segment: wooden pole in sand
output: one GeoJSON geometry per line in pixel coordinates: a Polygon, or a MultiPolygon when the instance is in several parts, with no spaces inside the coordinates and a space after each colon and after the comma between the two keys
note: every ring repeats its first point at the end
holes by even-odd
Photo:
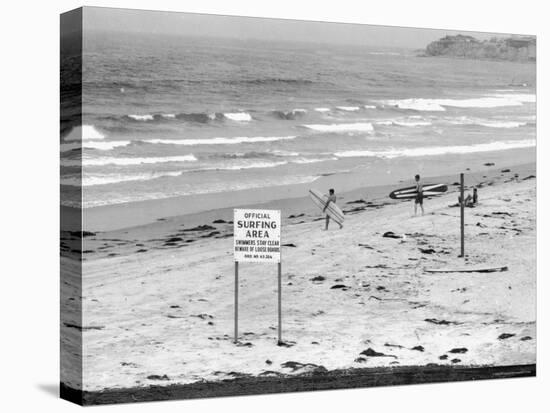
{"type": "Polygon", "coordinates": [[[278,264],[278,344],[282,344],[282,288],[282,266],[280,261],[278,264]]]}
{"type": "Polygon", "coordinates": [[[238,343],[238,261],[235,261],[235,289],[234,294],[235,292],[234,303],[234,343],[238,343]]]}
{"type": "Polygon", "coordinates": [[[464,257],[465,254],[464,249],[464,206],[465,202],[464,197],[464,175],[462,172],[460,175],[460,194],[461,203],[460,201],[461,223],[461,250],[460,257],[464,257]]]}

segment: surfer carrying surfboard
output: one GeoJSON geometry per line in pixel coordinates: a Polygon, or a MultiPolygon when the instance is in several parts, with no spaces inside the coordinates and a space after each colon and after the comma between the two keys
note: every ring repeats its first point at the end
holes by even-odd
{"type": "Polygon", "coordinates": [[[310,189],[309,192],[311,198],[314,204],[321,210],[323,214],[326,214],[326,223],[325,230],[329,229],[328,228],[329,218],[338,223],[341,229],[344,219],[344,215],[342,211],[336,204],[336,197],[333,189],[329,190],[329,194],[323,194],[319,191],[315,189],[310,189]]]}
{"type": "Polygon", "coordinates": [[[420,181],[420,176],[418,173],[416,176],[415,174],[416,188],[416,196],[414,202],[414,211],[415,217],[417,214],[417,207],[419,204],[422,212],[422,215],[424,215],[423,200],[423,189],[422,185],[420,181]]]}
{"type": "MultiPolygon", "coordinates": [[[[323,209],[323,213],[326,213],[326,210],[332,202],[335,206],[336,204],[336,196],[334,190],[333,188],[329,189],[329,194],[325,205],[323,209]]],[[[325,226],[325,230],[329,230],[328,229],[330,218],[329,214],[327,212],[325,220],[326,225],[325,226]]],[[[342,224],[336,221],[334,222],[337,222],[341,229],[344,228],[342,224]]]]}

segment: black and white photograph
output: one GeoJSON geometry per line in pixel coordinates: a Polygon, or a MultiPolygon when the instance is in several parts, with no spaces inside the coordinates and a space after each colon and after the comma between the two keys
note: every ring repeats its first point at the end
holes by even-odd
{"type": "Polygon", "coordinates": [[[537,374],[537,35],[325,22],[93,7],[84,7],[61,14],[60,85],[60,298],[61,398],[86,405],[529,377],[537,374]]]}

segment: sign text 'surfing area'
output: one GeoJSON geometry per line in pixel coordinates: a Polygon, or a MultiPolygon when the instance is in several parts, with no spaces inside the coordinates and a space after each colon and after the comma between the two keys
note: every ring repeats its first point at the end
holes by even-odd
{"type": "Polygon", "coordinates": [[[234,212],[234,251],[235,261],[242,262],[280,262],[280,211],[268,210],[250,210],[236,209],[234,212]]]}

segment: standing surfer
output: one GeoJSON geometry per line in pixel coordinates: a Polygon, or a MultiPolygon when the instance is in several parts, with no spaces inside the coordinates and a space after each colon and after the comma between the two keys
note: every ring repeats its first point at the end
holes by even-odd
{"type": "Polygon", "coordinates": [[[417,207],[419,204],[422,212],[422,215],[424,215],[423,200],[423,189],[422,185],[420,181],[420,175],[416,174],[418,175],[415,175],[416,187],[416,191],[417,193],[414,202],[414,211],[415,217],[417,214],[417,207]]]}
{"type": "MultiPolygon", "coordinates": [[[[327,201],[323,209],[323,213],[325,213],[327,209],[331,202],[336,205],[336,196],[334,192],[334,189],[330,188],[332,189],[329,189],[329,193],[327,201]]],[[[325,230],[328,230],[329,222],[330,218],[329,214],[326,214],[326,221],[325,230]]],[[[341,230],[343,228],[342,224],[336,221],[339,225],[341,230]]]]}

